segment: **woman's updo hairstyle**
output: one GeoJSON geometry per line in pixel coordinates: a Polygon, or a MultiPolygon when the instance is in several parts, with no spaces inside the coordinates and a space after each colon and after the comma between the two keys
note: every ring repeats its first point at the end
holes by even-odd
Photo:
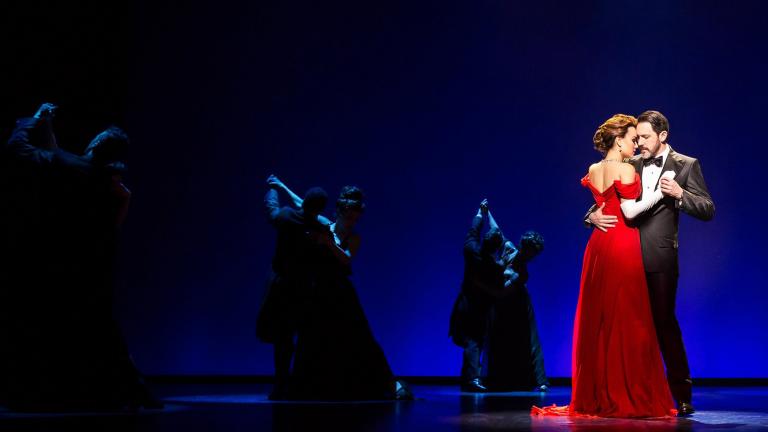
{"type": "Polygon", "coordinates": [[[361,212],[365,210],[364,195],[362,190],[355,186],[343,186],[336,203],[337,213],[341,214],[349,210],[356,210],[361,212]]]}
{"type": "Polygon", "coordinates": [[[601,125],[594,134],[593,139],[594,148],[602,154],[605,155],[609,149],[613,146],[617,137],[624,137],[630,127],[637,127],[637,119],[633,116],[622,114],[615,114],[601,125]]]}

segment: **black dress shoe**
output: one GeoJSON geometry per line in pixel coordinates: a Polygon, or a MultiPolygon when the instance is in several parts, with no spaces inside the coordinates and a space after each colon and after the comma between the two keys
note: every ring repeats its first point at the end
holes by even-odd
{"type": "Polygon", "coordinates": [[[684,402],[680,401],[678,404],[678,416],[689,416],[695,413],[695,409],[691,404],[690,402],[684,402]]]}
{"type": "Polygon", "coordinates": [[[400,380],[395,380],[394,384],[395,388],[394,399],[397,400],[403,400],[408,401],[415,400],[415,397],[410,388],[404,381],[400,380]]]}
{"type": "Polygon", "coordinates": [[[487,392],[488,390],[482,383],[479,378],[475,378],[470,381],[465,383],[461,385],[461,392],[471,392],[478,393],[487,392]]]}
{"type": "Polygon", "coordinates": [[[282,388],[275,388],[268,396],[268,400],[273,401],[286,401],[290,399],[288,392],[284,389],[282,388]]]}

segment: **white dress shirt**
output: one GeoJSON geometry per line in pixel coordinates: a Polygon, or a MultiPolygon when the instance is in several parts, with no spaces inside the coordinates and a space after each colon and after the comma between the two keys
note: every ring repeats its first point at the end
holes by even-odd
{"type": "Polygon", "coordinates": [[[665,150],[658,156],[662,156],[662,166],[658,167],[654,164],[644,167],[642,173],[642,182],[643,192],[652,192],[655,190],[660,178],[664,164],[666,163],[670,150],[669,144],[668,146],[667,144],[665,150]]]}

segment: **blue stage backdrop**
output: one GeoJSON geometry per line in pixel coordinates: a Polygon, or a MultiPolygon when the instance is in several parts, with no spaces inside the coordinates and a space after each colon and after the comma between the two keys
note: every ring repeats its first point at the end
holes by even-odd
{"type": "Polygon", "coordinates": [[[549,376],[570,376],[571,339],[583,250],[590,233],[580,222],[592,197],[578,182],[598,156],[590,141],[597,126],[614,113],[638,114],[647,109],[660,109],[671,121],[670,143],[677,151],[699,158],[718,213],[709,224],[681,216],[680,250],[681,274],[677,308],[694,377],[768,377],[766,261],[765,147],[768,6],[758,1],[705,5],[700,2],[517,2],[509,1],[337,3],[281,0],[261,2],[152,3],[136,6],[125,125],[131,135],[133,206],[125,230],[118,309],[131,350],[140,368],[147,374],[272,374],[271,346],[258,343],[253,328],[268,277],[275,236],[262,211],[266,177],[273,172],[300,193],[317,184],[334,196],[344,184],[357,184],[367,192],[368,208],[359,227],[363,241],[352,276],[373,330],[398,375],[458,375],[461,352],[447,337],[448,318],[462,278],[462,241],[480,201],[485,197],[505,234],[516,239],[526,229],[540,230],[546,240],[546,251],[531,264],[529,287],[535,307],[549,376]]]}

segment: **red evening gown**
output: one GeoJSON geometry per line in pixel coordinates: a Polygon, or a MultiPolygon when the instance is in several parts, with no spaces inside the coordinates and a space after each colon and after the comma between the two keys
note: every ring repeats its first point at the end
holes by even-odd
{"type": "Polygon", "coordinates": [[[675,415],[674,404],[667,382],[652,316],[642,258],[639,231],[628,226],[620,208],[621,199],[636,199],[641,192],[640,178],[637,174],[633,183],[627,184],[617,181],[602,193],[591,184],[587,175],[582,180],[582,185],[590,189],[598,206],[604,203],[603,213],[618,216],[617,225],[606,232],[594,229],[584,252],[580,291],[574,324],[572,366],[572,397],[569,407],[534,407],[532,413],[542,415],[587,415],[605,417],[657,417],[675,415]]]}

